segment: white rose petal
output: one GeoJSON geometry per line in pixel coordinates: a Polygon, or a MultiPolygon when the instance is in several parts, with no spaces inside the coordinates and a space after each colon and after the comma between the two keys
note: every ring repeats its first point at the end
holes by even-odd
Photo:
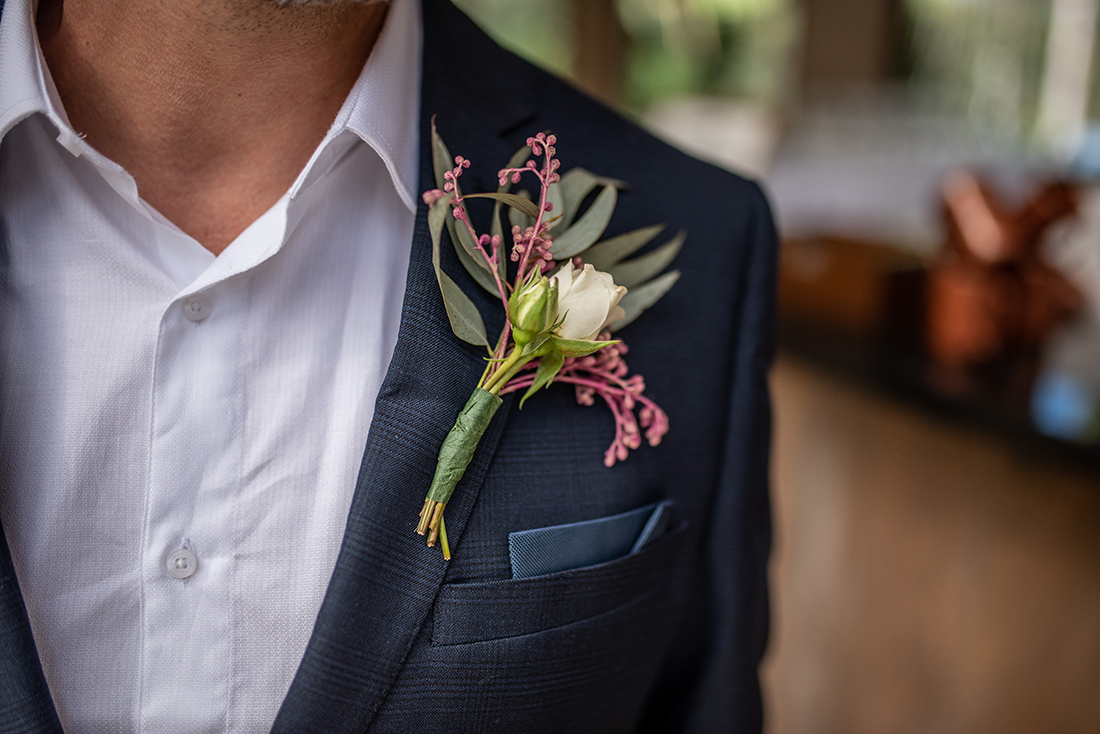
{"type": "Polygon", "coordinates": [[[558,315],[565,320],[555,332],[561,339],[594,340],[603,328],[625,315],[618,304],[627,291],[626,287],[616,286],[611,275],[594,269],[592,265],[585,265],[582,271],[575,270],[571,261],[567,261],[553,277],[558,285],[558,315]]]}

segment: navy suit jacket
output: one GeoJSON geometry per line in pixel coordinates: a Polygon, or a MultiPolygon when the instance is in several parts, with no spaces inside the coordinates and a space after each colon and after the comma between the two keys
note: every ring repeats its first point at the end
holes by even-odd
{"type": "MultiPolygon", "coordinates": [[[[456,555],[448,564],[412,530],[432,475],[438,448],[482,372],[484,351],[456,340],[448,325],[432,267],[425,206],[418,211],[397,349],[379,394],[339,558],[302,662],[273,727],[276,732],[401,732],[437,729],[453,732],[756,732],[762,727],[758,670],[767,632],[766,565],[771,541],[767,478],[770,424],[766,377],[773,350],[775,235],[766,201],[756,185],[680,154],[562,82],[499,49],[446,0],[425,0],[420,189],[434,188],[428,140],[432,114],[452,151],[475,162],[463,180],[468,190],[494,190],[495,172],[531,133],[548,129],[557,134],[563,169],[578,166],[627,182],[608,234],[660,222],[689,234],[675,265],[683,277],[664,299],[619,335],[630,345],[629,363],[670,417],[671,431],[658,448],[643,447],[610,470],[601,461],[615,427],[606,408],[577,406],[571,388],[557,384],[529,401],[522,413],[514,396],[506,398],[447,509],[448,530],[456,555]],[[671,530],[642,551],[598,565],[515,581],[510,576],[508,533],[608,516],[667,499],[676,503],[671,530]]],[[[59,732],[6,543],[0,534],[0,732],[59,732]]],[[[501,327],[500,304],[470,281],[447,241],[443,266],[475,300],[493,334],[501,327]]],[[[6,259],[0,211],[0,269],[6,259]]]]}

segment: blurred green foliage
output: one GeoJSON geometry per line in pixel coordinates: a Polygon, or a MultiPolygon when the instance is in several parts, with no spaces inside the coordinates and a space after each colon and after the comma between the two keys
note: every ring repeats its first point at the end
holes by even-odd
{"type": "Polygon", "coordinates": [[[976,127],[1003,139],[1018,139],[1027,135],[1034,124],[1040,92],[1050,12],[1050,0],[906,0],[910,27],[910,84],[934,92],[939,106],[950,112],[968,117],[976,127]]]}
{"type": "MultiPolygon", "coordinates": [[[[472,18],[502,46],[546,69],[566,77],[571,76],[574,53],[574,39],[571,18],[570,0],[455,0],[455,4],[472,18]]],[[[456,59],[455,64],[461,64],[461,59],[456,59]]]]}
{"type": "MultiPolygon", "coordinates": [[[[778,100],[789,87],[790,58],[798,27],[797,0],[617,0],[617,10],[629,40],[625,69],[624,103],[639,110],[665,97],[689,94],[705,94],[778,100]]],[[[456,4],[469,14],[501,44],[527,58],[566,77],[571,74],[576,41],[571,21],[572,2],[565,0],[456,0],[456,4]]]]}

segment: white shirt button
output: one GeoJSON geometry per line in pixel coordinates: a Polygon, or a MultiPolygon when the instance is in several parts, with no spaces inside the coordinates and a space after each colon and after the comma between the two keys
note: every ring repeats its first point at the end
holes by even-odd
{"type": "Polygon", "coordinates": [[[200,293],[192,296],[185,300],[182,306],[183,313],[186,318],[193,322],[199,322],[205,320],[210,314],[212,310],[212,303],[208,296],[200,293]]]}
{"type": "Polygon", "coordinates": [[[172,552],[168,557],[166,563],[166,568],[169,574],[175,578],[180,579],[185,579],[194,574],[197,569],[197,558],[190,550],[183,548],[172,552]]]}

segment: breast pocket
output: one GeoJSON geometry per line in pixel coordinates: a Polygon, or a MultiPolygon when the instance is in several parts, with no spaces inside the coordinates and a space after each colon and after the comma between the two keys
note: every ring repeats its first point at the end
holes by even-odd
{"type": "Polygon", "coordinates": [[[688,524],[681,523],[637,551],[610,561],[580,568],[524,578],[471,583],[444,584],[435,603],[431,641],[432,646],[448,646],[512,638],[562,628],[625,608],[648,597],[658,597],[667,589],[673,568],[680,557],[688,524]]]}

